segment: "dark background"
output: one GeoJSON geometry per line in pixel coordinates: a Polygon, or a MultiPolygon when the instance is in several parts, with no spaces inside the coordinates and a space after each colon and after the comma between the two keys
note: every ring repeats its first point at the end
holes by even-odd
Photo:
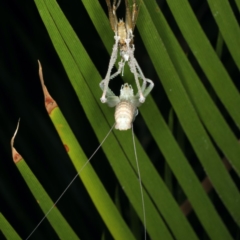
{"type": "MultiPolygon", "coordinates": [[[[56,53],[33,1],[13,1],[0,2],[1,29],[0,86],[0,155],[0,210],[23,239],[27,237],[43,216],[42,212],[30,192],[12,160],[10,146],[10,140],[15,130],[18,119],[21,118],[19,130],[15,142],[15,146],[54,201],[57,199],[76,173],[68,157],[45,109],[43,95],[38,75],[38,68],[37,59],[41,61],[43,69],[45,83],[52,96],[57,102],[72,129],[82,146],[87,156],[90,156],[99,144],[92,129],[72,88],[61,63],[56,53]]],[[[111,238],[93,204],[78,178],[59,203],[58,207],[64,215],[81,239],[100,239],[101,234],[105,231],[107,237],[111,238]]],[[[108,67],[109,56],[91,22],[80,0],[58,1],[58,2],[93,60],[102,76],[104,76],[108,67]]],[[[96,160],[93,164],[98,174],[112,197],[118,183],[101,149],[99,150],[96,160]]],[[[32,239],[57,239],[56,235],[45,219],[34,235],[32,239]]],[[[113,85],[113,89],[119,91],[121,82],[113,85]]],[[[106,11],[105,1],[101,1],[106,11]]]]}
{"type": "MultiPolygon", "coordinates": [[[[0,169],[1,175],[0,188],[1,186],[0,210],[16,230],[22,238],[26,238],[42,217],[42,213],[33,197],[29,192],[23,180],[11,158],[10,141],[19,117],[21,118],[20,128],[15,141],[15,146],[48,192],[50,192],[51,198],[56,200],[75,174],[75,170],[70,162],[59,138],[44,107],[44,99],[38,75],[37,59],[41,61],[47,87],[52,96],[57,102],[80,142],[86,147],[84,149],[88,157],[94,151],[98,143],[64,71],[33,1],[5,1],[0,4],[1,27],[0,90],[1,144],[0,169]]],[[[104,225],[78,178],[61,201],[57,207],[62,210],[67,219],[82,239],[98,239],[104,228],[104,225]]],[[[60,1],[59,3],[70,17],[76,16],[71,20],[77,28],[85,45],[94,55],[103,56],[97,60],[103,75],[108,62],[109,57],[94,29],[81,1],[60,1]]],[[[49,225],[45,220],[38,231],[33,235],[32,239],[58,239],[49,225]]],[[[98,155],[99,162],[105,157],[101,151],[98,155]]],[[[105,166],[106,172],[112,175],[109,166],[105,166]]]]}
{"type": "MultiPolygon", "coordinates": [[[[42,213],[28,189],[11,158],[10,140],[15,130],[18,119],[21,118],[20,128],[15,141],[15,146],[44,187],[50,194],[53,200],[57,198],[76,173],[49,118],[44,106],[44,99],[38,75],[37,59],[41,61],[46,85],[52,96],[57,102],[88,157],[98,147],[98,142],[92,129],[72,88],[61,63],[55,51],[33,1],[22,1],[12,0],[0,2],[0,27],[1,31],[0,42],[0,175],[0,210],[22,238],[26,238],[42,217],[42,213]]],[[[78,178],[59,203],[58,206],[81,239],[100,239],[102,232],[106,231],[107,238],[111,238],[102,221],[78,178]]],[[[60,0],[58,2],[102,76],[103,78],[108,67],[109,56],[93,26],[80,0],[60,0]]],[[[154,79],[156,86],[153,91],[153,96],[165,118],[167,121],[170,105],[164,93],[136,29],[135,34],[136,56],[143,71],[149,79],[154,79]]],[[[218,31],[216,25],[210,14],[206,1],[197,0],[190,1],[196,14],[211,42],[215,47],[218,31]]],[[[96,161],[92,161],[93,165],[111,196],[114,197],[117,181],[101,149],[97,155],[96,161]]],[[[135,121],[136,134],[154,163],[161,155],[154,147],[154,142],[148,132],[140,114],[135,121]]],[[[205,78],[190,51],[174,21],[165,1],[158,1],[160,7],[170,24],[183,48],[188,54],[195,69],[205,82],[205,78]]],[[[224,46],[222,60],[235,83],[239,88],[239,72],[224,46]]],[[[45,220],[35,234],[33,239],[58,239],[49,225],[45,220]]],[[[118,93],[120,81],[113,83],[113,90],[118,93]]],[[[198,173],[200,178],[204,178],[204,172],[200,169],[198,173]]],[[[162,167],[157,161],[156,166],[161,174],[162,167]]],[[[106,12],[105,0],[100,1],[106,12]]],[[[189,153],[194,159],[194,154],[189,146],[189,153]]],[[[234,1],[230,1],[235,9],[234,1]]],[[[0,233],[0,238],[4,237],[0,233]]]]}

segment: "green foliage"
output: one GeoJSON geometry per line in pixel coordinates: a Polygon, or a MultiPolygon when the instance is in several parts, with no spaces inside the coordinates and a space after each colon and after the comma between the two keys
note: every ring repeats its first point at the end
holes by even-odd
{"type": "Polygon", "coordinates": [[[11,226],[3,215],[4,214],[0,213],[0,229],[4,235],[7,239],[18,240],[20,240],[21,239],[12,226],[11,226]]]}
{"type": "MultiPolygon", "coordinates": [[[[155,148],[164,156],[157,161],[166,161],[165,173],[156,167],[136,137],[136,144],[144,191],[148,235],[152,239],[198,239],[203,237],[197,229],[201,226],[209,239],[231,239],[238,234],[226,222],[222,211],[216,208],[215,201],[208,196],[201,184],[198,169],[204,170],[230,218],[236,226],[240,227],[240,195],[238,187],[240,170],[240,146],[236,136],[239,132],[240,120],[240,94],[232,79],[233,73],[228,70],[220,58],[224,45],[218,44],[217,51],[203,30],[188,1],[184,0],[166,0],[167,4],[183,37],[186,43],[189,54],[186,54],[180,45],[177,35],[169,21],[154,0],[142,0],[137,23],[137,28],[160,82],[155,88],[156,96],[148,96],[145,103],[139,109],[142,117],[155,142],[155,148]],[[170,127],[166,122],[161,112],[157,96],[163,94],[163,90],[169,101],[170,127]],[[185,216],[179,205],[183,202],[178,200],[178,192],[188,199],[195,214],[193,218],[185,216]],[[223,164],[222,155],[226,156],[235,174],[233,178],[223,164]],[[180,130],[180,135],[185,137],[178,138],[176,131],[177,125],[180,130]],[[191,158],[199,160],[198,166],[194,165],[191,158]]],[[[35,0],[37,8],[71,84],[100,143],[113,124],[113,110],[100,102],[101,91],[99,87],[101,76],[81,41],[76,34],[62,11],[56,0],[35,0]]],[[[102,148],[131,206],[124,205],[124,209],[121,208],[121,201],[117,187],[116,206],[112,201],[99,178],[90,165],[80,173],[80,177],[107,227],[114,239],[131,239],[135,237],[141,239],[137,216],[143,221],[142,207],[140,199],[139,185],[132,143],[131,132],[112,131],[102,148]],[[130,220],[123,216],[118,213],[126,212],[130,220]]],[[[222,38],[234,64],[240,68],[240,32],[238,23],[233,11],[227,0],[210,0],[208,4],[219,30],[218,39],[222,38]]],[[[78,171],[87,159],[61,112],[58,110],[50,116],[63,143],[70,147],[69,157],[78,171]]],[[[113,34],[107,16],[98,1],[81,0],[107,51],[111,54],[113,42],[113,34]]],[[[132,81],[132,74],[126,69],[123,81],[128,82],[132,81]]],[[[102,238],[107,239],[103,230],[102,238]]],[[[136,52],[142,51],[136,47],[136,52]]],[[[82,231],[92,231],[87,228],[82,231]]]]}

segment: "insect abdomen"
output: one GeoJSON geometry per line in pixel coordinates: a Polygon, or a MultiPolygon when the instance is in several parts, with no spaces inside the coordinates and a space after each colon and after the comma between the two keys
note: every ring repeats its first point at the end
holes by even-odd
{"type": "Polygon", "coordinates": [[[136,108],[134,105],[127,101],[121,101],[117,106],[116,105],[114,117],[115,115],[115,124],[116,122],[115,128],[121,130],[127,130],[131,128],[133,120],[134,120],[136,108]]]}

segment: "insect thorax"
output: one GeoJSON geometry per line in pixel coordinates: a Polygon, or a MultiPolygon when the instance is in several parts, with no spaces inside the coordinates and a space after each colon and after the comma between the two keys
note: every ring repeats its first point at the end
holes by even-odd
{"type": "Polygon", "coordinates": [[[132,86],[127,83],[123,84],[120,91],[120,95],[119,97],[121,101],[125,100],[127,101],[131,101],[133,99],[134,95],[133,91],[132,86]]]}
{"type": "Polygon", "coordinates": [[[131,30],[127,28],[126,24],[121,19],[117,25],[117,34],[120,38],[119,40],[119,44],[120,54],[124,61],[128,61],[129,59],[129,48],[132,48],[133,40],[133,35],[131,30]],[[128,45],[127,43],[128,40],[128,45]]]}
{"type": "Polygon", "coordinates": [[[117,25],[117,33],[120,38],[119,43],[121,44],[119,45],[124,45],[125,43],[125,39],[127,39],[128,35],[127,37],[127,32],[125,23],[121,20],[120,21],[117,25]]]}

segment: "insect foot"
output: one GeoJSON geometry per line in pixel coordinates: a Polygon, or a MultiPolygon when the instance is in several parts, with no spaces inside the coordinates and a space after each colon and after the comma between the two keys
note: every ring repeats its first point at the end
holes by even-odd
{"type": "Polygon", "coordinates": [[[106,103],[107,102],[107,98],[104,96],[103,95],[100,99],[100,100],[102,103],[106,103]]]}
{"type": "Polygon", "coordinates": [[[141,94],[141,98],[140,96],[139,101],[141,103],[143,103],[145,102],[145,97],[141,94]]]}

